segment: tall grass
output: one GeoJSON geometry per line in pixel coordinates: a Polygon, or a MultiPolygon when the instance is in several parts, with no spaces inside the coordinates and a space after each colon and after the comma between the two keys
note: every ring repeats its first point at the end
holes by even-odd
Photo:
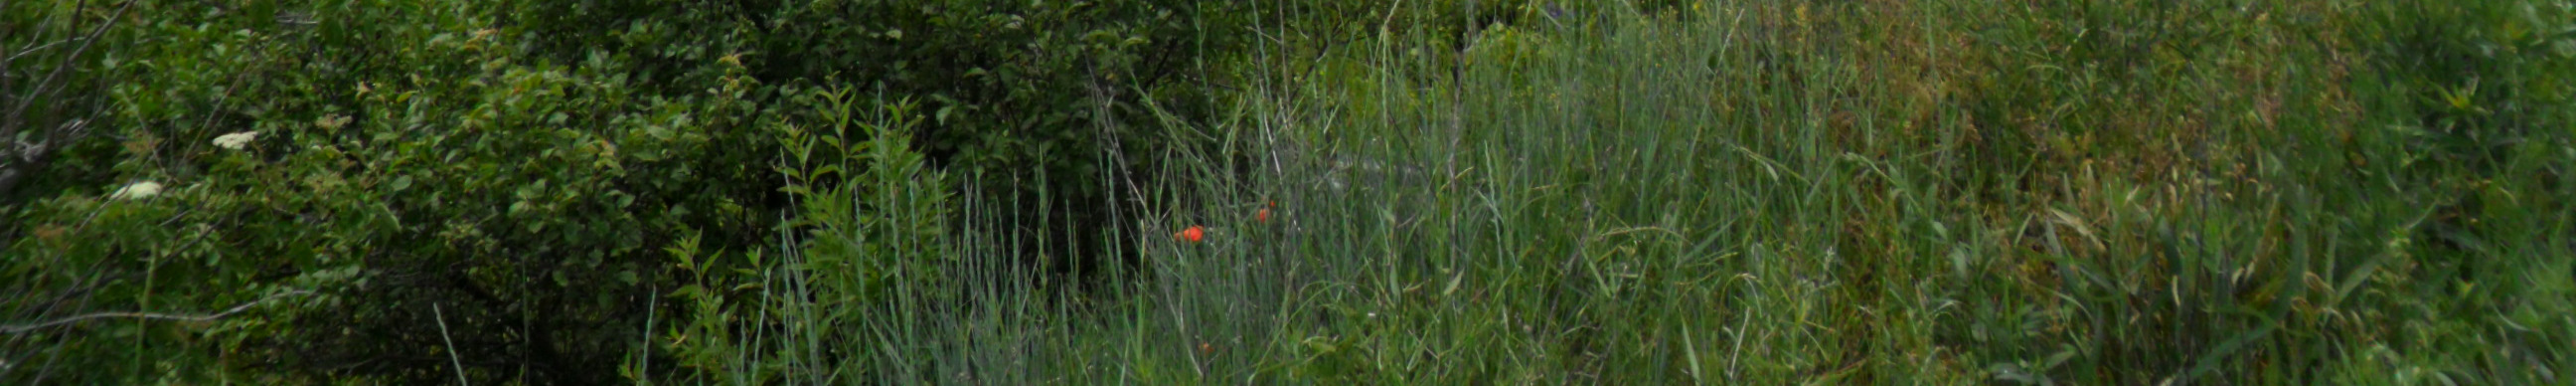
{"type": "MultiPolygon", "coordinates": [[[[760,304],[735,309],[751,328],[704,328],[699,333],[740,342],[729,360],[688,361],[744,382],[838,383],[1817,384],[2282,384],[2564,384],[2576,342],[2576,236],[2569,107],[2568,5],[2544,2],[1955,2],[1694,3],[1669,9],[1525,10],[1524,24],[1484,30],[1465,45],[1389,30],[1373,42],[1330,49],[1318,60],[1270,64],[1280,80],[1246,92],[1230,119],[1209,124],[1167,120],[1190,144],[1167,169],[1110,171],[1115,193],[1153,209],[1111,254],[1132,257],[1102,290],[1076,294],[1018,258],[1035,247],[1003,244],[1007,232],[1082,230],[1002,228],[984,214],[1045,209],[943,194],[945,181],[882,133],[833,173],[801,156],[787,168],[806,188],[804,221],[770,271],[749,273],[760,304]],[[1193,225],[1204,229],[1197,242],[1170,236],[1193,225]]],[[[834,127],[898,128],[911,113],[891,110],[834,127]]],[[[841,94],[836,116],[851,117],[855,98],[841,94]]]]}

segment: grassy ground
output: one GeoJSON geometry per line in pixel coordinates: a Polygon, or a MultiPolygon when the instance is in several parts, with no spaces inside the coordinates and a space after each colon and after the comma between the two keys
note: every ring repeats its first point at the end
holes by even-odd
{"type": "MultiPolygon", "coordinates": [[[[679,239],[667,254],[619,253],[689,274],[690,286],[598,298],[600,315],[650,315],[620,370],[640,383],[1287,384],[2572,384],[2576,366],[2576,38],[2576,5],[2566,1],[2171,0],[2167,1],[1858,0],[1464,3],[1493,17],[1396,12],[1459,2],[1260,2],[1257,49],[1196,73],[1226,115],[1096,125],[1155,125],[1168,141],[1099,140],[1108,154],[1133,155],[1119,143],[1179,144],[1149,164],[1104,157],[1113,209],[1115,229],[1074,229],[1041,170],[1034,203],[975,196],[977,177],[934,169],[909,141],[922,121],[951,115],[852,85],[764,109],[819,109],[738,124],[763,130],[730,141],[781,140],[775,159],[791,207],[770,250],[679,239]],[[1105,231],[1116,264],[1067,268],[1049,240],[1083,240],[1105,231]],[[1493,22],[1459,29],[1406,24],[1425,20],[1493,22]]],[[[230,251],[177,240],[168,220],[110,216],[105,239],[2,265],[34,274],[0,287],[86,292],[103,275],[47,267],[56,260],[141,267],[136,310],[0,326],[0,357],[47,359],[42,363],[0,362],[0,375],[86,379],[202,379],[277,383],[388,380],[271,378],[272,363],[229,360],[244,339],[277,339],[250,305],[320,293],[276,283],[267,296],[210,316],[167,317],[169,294],[219,290],[168,277],[249,283],[283,280],[217,264],[230,251]],[[204,257],[205,274],[164,267],[166,256],[204,257]],[[69,325],[94,318],[120,318],[95,338],[69,325]]],[[[525,360],[458,349],[456,342],[551,342],[466,326],[509,324],[493,315],[580,312],[540,302],[480,315],[430,303],[384,305],[430,322],[404,332],[399,311],[374,322],[382,336],[438,336],[425,355],[352,377],[503,379],[491,363],[525,360]]],[[[408,67],[536,81],[483,48],[493,22],[476,19],[410,32],[436,50],[389,49],[408,67]]],[[[173,182],[174,201],[106,198],[137,214],[242,211],[264,195],[198,194],[173,182]]],[[[256,192],[329,192],[350,162],[274,177],[256,192]]],[[[255,210],[277,239],[340,237],[301,214],[255,210]]],[[[580,143],[571,153],[616,155],[617,147],[528,136],[488,155],[580,143]]],[[[572,231],[532,213],[521,244],[547,250],[572,231]]],[[[88,236],[31,216],[30,252],[88,236]]],[[[279,89],[280,106],[324,105],[325,77],[279,89]]],[[[478,183],[439,185],[525,206],[546,180],[509,197],[478,183]]],[[[351,226],[351,252],[413,240],[351,226]]],[[[201,27],[172,46],[228,47],[209,36],[257,37],[201,27]]],[[[690,127],[686,101],[639,106],[690,127]]],[[[616,161],[587,162],[568,176],[626,175],[616,161]]],[[[343,281],[360,265],[338,265],[294,280],[343,281]]],[[[493,10],[462,6],[418,17],[466,20],[493,10]]],[[[252,9],[247,20],[288,25],[300,14],[252,9]]],[[[612,94],[563,103],[600,109],[630,104],[612,94]]],[[[1116,93],[1115,75],[1090,77],[1093,96],[1116,93]]],[[[350,118],[327,108],[313,127],[335,130],[350,118]]],[[[599,319],[584,331],[626,331],[625,320],[599,319]]],[[[139,136],[121,147],[146,154],[161,138],[139,136]]],[[[452,99],[505,87],[467,81],[452,99]]],[[[752,104],[719,98],[707,115],[752,104]]],[[[656,122],[623,135],[668,136],[656,122]]],[[[351,203],[385,194],[345,188],[351,203]]],[[[561,205],[597,204],[564,190],[561,205]]],[[[256,73],[305,73],[259,64],[256,73]]]]}
{"type": "MultiPolygon", "coordinates": [[[[743,377],[984,383],[1669,384],[2565,384],[2576,345],[2576,215],[2568,92],[2573,32],[2566,3],[2309,1],[2045,2],[1957,0],[1684,4],[1667,10],[1529,11],[1522,24],[1485,30],[1461,51],[1402,33],[1264,69],[1292,75],[1247,93],[1233,119],[1190,132],[1213,146],[1182,155],[1205,161],[1174,170],[1138,170],[1179,185],[1116,187],[1163,214],[1141,220],[1131,280],[1084,297],[1044,289],[1007,263],[1011,247],[974,242],[993,230],[968,224],[943,250],[945,279],[876,286],[897,302],[847,309],[793,290],[767,299],[785,336],[736,336],[783,349],[735,362],[743,377]],[[824,326],[858,326],[864,336],[834,342],[824,326]],[[1173,238],[1196,225],[1199,241],[1173,238]]],[[[775,290],[829,276],[784,269],[766,285],[775,290]]],[[[1012,205],[908,194],[960,202],[966,217],[1012,205]]],[[[810,251],[779,257],[790,264],[821,258],[810,251]]],[[[916,172],[884,175],[876,182],[928,178],[916,172]]]]}

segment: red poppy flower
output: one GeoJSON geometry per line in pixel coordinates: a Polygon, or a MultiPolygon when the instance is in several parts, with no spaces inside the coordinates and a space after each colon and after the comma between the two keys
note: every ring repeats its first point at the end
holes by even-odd
{"type": "Polygon", "coordinates": [[[1193,243],[1202,242],[1204,233],[1203,227],[1194,225],[1175,234],[1175,237],[1180,240],[1193,243]]]}
{"type": "Polygon", "coordinates": [[[1259,210],[1256,214],[1256,219],[1257,221],[1266,223],[1270,216],[1271,211],[1266,208],[1259,210]]]}

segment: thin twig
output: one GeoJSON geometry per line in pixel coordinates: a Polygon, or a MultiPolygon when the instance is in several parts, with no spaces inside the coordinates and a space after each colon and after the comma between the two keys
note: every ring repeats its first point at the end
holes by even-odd
{"type": "MultiPolygon", "coordinates": [[[[643,338],[638,351],[641,363],[637,370],[637,385],[649,385],[650,348],[654,322],[658,312],[658,302],[659,294],[658,285],[652,289],[653,293],[648,298],[647,314],[645,327],[642,333],[643,338]]],[[[463,379],[460,372],[460,383],[463,379]]],[[[450,350],[453,355],[452,343],[450,350]]]]}
{"type": "MultiPolygon", "coordinates": [[[[11,107],[6,117],[10,121],[17,121],[38,97],[53,92],[47,88],[60,88],[59,77],[96,43],[99,37],[132,7],[135,1],[127,1],[83,39],[82,44],[65,56],[47,76],[38,80],[25,98],[20,100],[17,106],[11,107]]],[[[80,8],[85,8],[87,1],[85,0],[75,7],[75,13],[80,8]]],[[[74,33],[79,29],[75,17],[74,33]]]]}
{"type": "Polygon", "coordinates": [[[62,43],[79,39],[76,38],[49,42],[24,49],[18,52],[10,54],[6,59],[0,59],[0,64],[9,63],[21,57],[32,54],[62,43]]]}
{"type": "Polygon", "coordinates": [[[450,354],[452,367],[457,374],[460,385],[465,386],[470,386],[462,369],[461,358],[457,353],[451,337],[449,335],[447,327],[443,320],[443,313],[438,305],[433,304],[433,314],[441,333],[442,340],[446,345],[446,351],[450,354]]]}
{"type": "Polygon", "coordinates": [[[223,318],[244,311],[253,306],[277,298],[290,295],[308,295],[310,291],[297,290],[272,295],[235,306],[222,312],[208,315],[181,315],[140,312],[105,312],[86,314],[39,323],[23,325],[10,325],[0,326],[0,333],[15,334],[44,328],[80,322],[93,319],[114,318],[128,318],[193,322],[210,321],[223,318]]]}
{"type": "MultiPolygon", "coordinates": [[[[0,78],[0,109],[6,109],[5,114],[0,114],[0,147],[5,147],[9,156],[24,159],[0,163],[0,194],[5,194],[13,190],[18,181],[37,172],[50,149],[59,148],[73,130],[80,130],[81,120],[68,125],[60,125],[43,134],[44,142],[38,147],[30,147],[18,140],[21,130],[26,129],[26,111],[38,100],[55,99],[48,96],[60,91],[63,86],[61,77],[137,2],[128,0],[121,5],[85,37],[77,38],[81,44],[64,56],[46,76],[35,81],[24,95],[11,96],[5,94],[14,90],[17,84],[9,79],[8,68],[16,65],[16,53],[0,59],[0,78]]],[[[87,0],[83,0],[74,6],[70,32],[76,34],[82,29],[77,13],[89,4],[87,0]]],[[[60,109],[59,103],[48,108],[60,109]]]]}

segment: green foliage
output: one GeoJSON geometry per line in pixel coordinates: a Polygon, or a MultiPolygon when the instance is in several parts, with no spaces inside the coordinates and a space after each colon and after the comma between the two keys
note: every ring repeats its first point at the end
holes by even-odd
{"type": "MultiPolygon", "coordinates": [[[[1985,203],[1985,212],[2025,217],[2013,231],[2037,262],[2021,266],[2023,300],[1978,304],[1958,319],[1976,327],[1951,338],[1984,345],[1984,354],[2010,358],[1989,368],[2024,380],[2122,383],[2196,379],[2264,383],[2354,375],[2353,363],[2399,364],[2403,379],[2514,383],[2550,383],[2567,353],[2533,347],[2576,325],[2505,316],[2564,304],[2492,300],[2563,298],[2565,278],[2501,272],[2561,272],[2559,237],[2535,234],[2568,227],[2565,217],[2511,215],[2504,223],[2485,215],[2563,212],[2553,171],[2572,159],[2540,150],[2566,141],[2565,99],[2565,73],[2568,55],[2544,48],[2566,39],[2507,31],[2565,29],[2564,7],[2531,2],[2391,3],[2289,2],[2274,4],[2187,1],[2159,3],[2073,2],[2029,6],[1933,8],[1934,19],[1974,26],[1983,48],[1945,47],[1932,38],[1934,53],[1965,58],[1967,87],[1951,99],[1970,112],[1958,163],[1951,187],[1985,203]],[[2490,115],[2478,106],[2561,106],[2490,115]],[[2055,336],[2010,332],[2044,324],[2055,336]],[[2432,343],[2418,337],[2461,335],[2476,337],[2432,343]],[[2483,79],[2490,93],[2463,93],[2483,79]],[[2474,332],[2481,326],[2530,326],[2549,325],[2474,332]]],[[[1995,298],[2014,291],[1975,287],[1972,298],[1995,298]]]]}
{"type": "Polygon", "coordinates": [[[0,45],[0,200],[12,201],[17,188],[31,180],[48,181],[36,175],[58,153],[82,143],[92,129],[91,120],[99,109],[97,72],[86,70],[107,49],[94,43],[108,38],[127,39],[127,34],[107,35],[130,7],[81,8],[80,3],[46,2],[0,2],[0,45]]]}
{"type": "Polygon", "coordinates": [[[810,0],[724,2],[651,0],[574,1],[515,4],[517,19],[560,55],[600,55],[634,61],[637,76],[695,84],[718,75],[706,63],[741,63],[750,79],[783,88],[758,92],[774,103],[809,85],[849,83],[871,92],[915,98],[927,119],[905,132],[934,165],[971,178],[979,193],[1073,209],[1059,219],[1033,213],[1016,219],[1030,227],[1071,228],[1038,233],[1081,236],[1049,238],[1056,256],[1084,254],[1103,240],[1088,230],[1111,227],[1112,160],[1151,164],[1163,161],[1159,150],[1177,144],[1148,120],[1143,106],[1153,105],[1194,117],[1213,112],[1216,86],[1229,82],[1221,60],[1250,40],[1244,31],[1253,3],[1160,1],[810,0]]]}
{"type": "MultiPolygon", "coordinates": [[[[1148,162],[1170,136],[1139,133],[1159,126],[1126,125],[1142,103],[1195,112],[1214,101],[1205,53],[1233,48],[1239,34],[1201,33],[1242,23],[1244,5],[1180,3],[832,2],[689,4],[632,1],[468,4],[431,1],[265,1],[236,4],[173,2],[80,3],[12,2],[8,28],[62,28],[62,22],[115,20],[95,57],[55,65],[12,62],[9,79],[63,67],[97,91],[98,106],[64,103],[47,107],[88,115],[97,135],[68,143],[11,198],[9,270],[29,274],[7,285],[29,296],[8,306],[11,320],[34,320],[92,310],[200,309],[261,299],[259,312],[227,320],[240,326],[80,323],[11,341],[12,363],[114,359],[128,370],[82,374],[140,374],[155,358],[178,358],[171,371],[212,375],[229,368],[272,368],[284,375],[421,381],[453,377],[441,363],[460,356],[471,380],[598,381],[657,311],[652,293],[695,280],[681,272],[720,271],[737,260],[672,266],[659,258],[682,239],[716,254],[753,252],[770,237],[772,213],[791,208],[769,164],[781,146],[756,129],[792,117],[815,118],[806,108],[773,115],[765,105],[796,105],[814,85],[848,83],[931,102],[903,133],[938,160],[925,166],[983,174],[989,192],[1063,202],[1105,202],[1104,153],[1129,152],[1148,162]],[[150,200],[103,199],[129,183],[160,183],[168,192],[150,200]],[[196,341],[221,342],[222,364],[176,354],[196,341]],[[118,341],[83,339],[101,333],[189,338],[118,341]],[[240,150],[211,145],[214,137],[252,135],[240,150]],[[452,343],[429,325],[463,334],[452,343]],[[152,291],[173,286],[213,290],[152,291]]],[[[1103,225],[1110,209],[1081,205],[1075,223],[1103,225]]],[[[1085,248],[1069,237],[1050,242],[1059,257],[1085,248]]],[[[930,278],[925,272],[868,271],[879,277],[930,278]]],[[[11,378],[42,377],[57,366],[8,374],[11,378]]],[[[54,39],[68,35],[11,33],[11,38],[54,39]]]]}
{"type": "Polygon", "coordinates": [[[659,247],[683,234],[755,235],[768,227],[759,213],[745,208],[766,196],[768,155],[755,123],[762,115],[743,89],[757,85],[736,75],[725,86],[665,95],[644,90],[621,62],[604,56],[564,62],[534,54],[523,29],[497,23],[488,11],[400,1],[336,1],[299,4],[138,3],[137,15],[164,15],[128,25],[114,49],[92,66],[106,82],[100,137],[121,142],[64,154],[51,178],[112,174],[45,193],[10,220],[37,233],[9,244],[10,269],[50,278],[18,282],[56,296],[12,315],[51,316],[91,310],[201,311],[297,290],[313,295],[277,298],[252,314],[212,323],[89,323],[64,327],[54,339],[25,342],[31,364],[61,358],[114,358],[132,369],[95,373],[150,376],[155,362],[178,374],[220,375],[237,368],[280,369],[276,376],[452,382],[451,356],[466,358],[462,372],[480,384],[506,379],[560,383],[601,382],[636,338],[649,291],[667,279],[659,247]],[[105,198],[120,186],[146,180],[167,187],[149,200],[105,198]],[[167,337],[124,341],[75,339],[99,334],[167,337]],[[216,138],[226,135],[253,136],[233,147],[216,138]],[[199,343],[229,354],[203,357],[199,343]]]}
{"type": "Polygon", "coordinates": [[[945,259],[951,190],[944,173],[928,167],[923,155],[911,149],[906,133],[922,119],[909,101],[884,101],[881,106],[866,105],[847,89],[821,95],[821,109],[830,133],[809,132],[793,124],[781,127],[780,141],[786,144],[789,163],[780,167],[790,183],[784,190],[794,196],[801,212],[790,228],[805,230],[802,256],[808,256],[799,268],[831,298],[849,298],[854,305],[879,304],[899,288],[935,288],[950,277],[934,269],[945,259]],[[869,109],[867,116],[855,116],[861,108],[869,109]]]}
{"type": "MultiPolygon", "coordinates": [[[[67,68],[61,102],[10,124],[85,128],[37,161],[0,165],[30,172],[0,205],[0,383],[610,383],[1065,383],[2160,384],[2165,383],[2558,384],[2574,374],[2576,183],[2576,9],[2541,1],[1788,2],[1304,1],[1263,2],[884,0],[453,2],[438,0],[6,2],[0,48],[25,51],[106,24],[94,54],[35,49],[0,70],[12,82],[67,68]],[[1132,257],[1118,265],[1063,264],[1062,258],[1132,257]]],[[[10,102],[41,94],[9,82],[10,102]]]]}
{"type": "MultiPolygon", "coordinates": [[[[2550,384],[2569,372],[2569,265],[2570,187],[2559,174],[2576,163],[2561,123],[2539,123],[2502,153],[2442,147],[2428,122],[2502,133],[2494,121],[2416,119],[2421,98],[2380,85],[2460,79],[2394,64],[2441,61],[2373,45],[2376,25],[2328,2],[2269,3],[2225,13],[2218,2],[2011,4],[1962,1],[1884,9],[1832,2],[1726,5],[1694,18],[1624,13],[1597,29],[1502,28],[1454,57],[1414,54],[1441,37],[1412,34],[1332,53],[1216,124],[1172,130],[1216,141],[1173,150],[1195,161],[1136,171],[1168,182],[1147,186],[1136,280],[1078,313],[926,312],[936,317],[1003,315],[938,324],[885,316],[855,323],[909,339],[893,347],[840,346],[905,360],[835,368],[933,381],[970,382],[1035,372],[1056,383],[1353,383],[2156,384],[2167,383],[2550,384]],[[1206,242],[1165,241],[1165,232],[1201,225],[1206,242]],[[996,361],[994,352],[1080,360],[996,361]],[[1276,224],[1246,214],[1278,202],[1276,224]],[[2486,202],[2475,211],[2457,209],[2463,193],[2486,202]]],[[[936,281],[911,291],[992,295],[941,310],[1022,309],[1047,297],[936,281]]],[[[2484,80],[2556,66],[2557,57],[2525,56],[2481,73],[2484,80]]],[[[2492,104],[2563,105],[2548,93],[2518,93],[2492,104]]],[[[2492,25],[2492,19],[2433,21],[2469,13],[2413,12],[2429,23],[2492,25]]],[[[2526,76],[2510,89],[2556,89],[2550,76],[2526,76]]],[[[952,247],[950,261],[992,259],[987,251],[952,247]]]]}
{"type": "Polygon", "coordinates": [[[774,136],[786,150],[776,169],[790,181],[783,189],[797,205],[796,218],[781,229],[795,234],[782,235],[779,258],[766,261],[756,252],[738,265],[716,263],[721,254],[703,257],[691,241],[673,250],[693,282],[669,294],[695,312],[692,324],[655,332],[654,342],[662,343],[677,360],[676,370],[654,371],[649,358],[636,360],[630,376],[695,382],[829,384],[851,379],[888,379],[917,364],[907,360],[924,341],[914,334],[928,333],[893,320],[925,320],[930,310],[958,306],[963,298],[941,289],[960,288],[969,280],[945,269],[955,265],[951,193],[958,188],[909,144],[908,130],[925,119],[908,100],[864,99],[848,88],[815,92],[803,105],[818,112],[816,120],[774,125],[774,136]]]}
{"type": "Polygon", "coordinates": [[[2540,384],[2567,381],[2571,373],[2565,342],[2576,342],[2576,321],[2542,315],[2567,313],[2570,290],[2576,290],[2576,265],[2565,258],[2576,246],[2568,232],[2576,223],[2566,216],[2576,185],[2567,175],[2576,164],[2576,80],[2576,11],[2569,4],[2534,1],[2372,4],[2357,9],[2356,26],[2346,33],[2374,74],[2353,77],[2354,111],[2363,123],[2304,138],[2280,138],[2278,143],[2335,155],[2290,160],[2305,182],[2321,186],[2349,181],[2373,183],[2388,188],[2325,192],[2312,199],[2321,208],[2348,208],[2336,221],[2376,225],[2385,232],[2360,235],[2333,247],[2386,252],[2318,270],[2343,273],[2327,304],[2301,314],[2323,314],[2367,321],[2355,326],[2316,323],[2389,337],[2347,353],[2381,362],[2380,368],[2354,368],[2353,372],[2430,383],[2540,384]]]}

